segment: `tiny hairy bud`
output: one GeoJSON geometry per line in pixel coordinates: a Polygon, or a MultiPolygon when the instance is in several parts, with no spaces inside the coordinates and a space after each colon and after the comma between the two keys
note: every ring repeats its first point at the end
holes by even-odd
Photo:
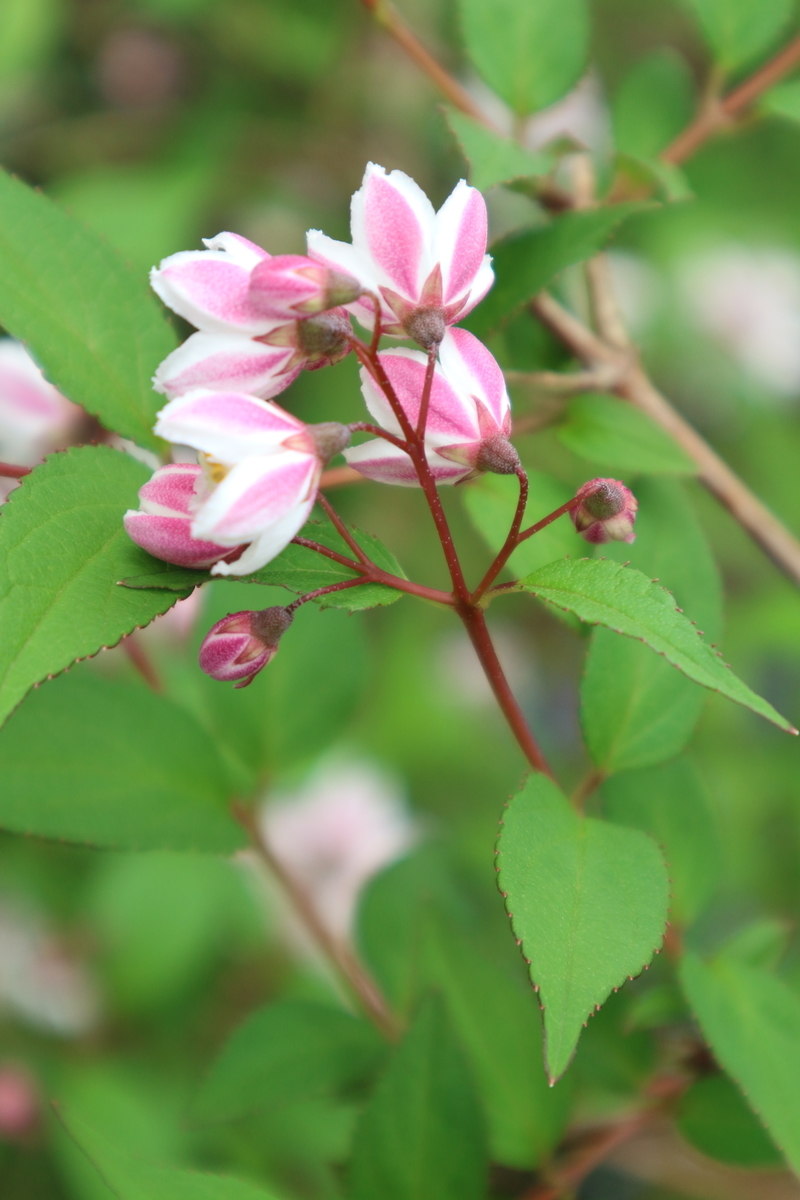
{"type": "Polygon", "coordinates": [[[409,337],[427,350],[440,345],[447,329],[447,324],[443,308],[435,307],[421,307],[412,311],[403,321],[403,326],[409,337]]]}
{"type": "Polygon", "coordinates": [[[307,433],[313,442],[321,461],[326,464],[336,455],[340,453],[349,445],[352,434],[348,426],[337,422],[323,422],[307,427],[307,433]]]}
{"type": "Polygon", "coordinates": [[[338,362],[349,353],[352,328],[349,318],[343,310],[332,310],[296,322],[297,339],[304,355],[304,368],[311,370],[338,362]]]}
{"type": "Polygon", "coordinates": [[[292,623],[293,615],[288,609],[278,606],[256,611],[244,611],[228,615],[213,626],[204,639],[199,651],[199,665],[206,674],[221,681],[234,681],[237,688],[246,687],[277,653],[280,638],[292,623]]]}
{"type": "Polygon", "coordinates": [[[614,540],[632,543],[635,538],[633,528],[638,506],[637,500],[624,484],[616,480],[598,478],[585,483],[576,494],[579,503],[570,514],[576,529],[584,539],[593,544],[601,544],[614,540]]]}
{"type": "Polygon", "coordinates": [[[481,442],[475,461],[475,467],[478,471],[508,475],[517,473],[521,468],[521,463],[518,452],[511,442],[503,434],[498,434],[485,439],[481,442]]]}

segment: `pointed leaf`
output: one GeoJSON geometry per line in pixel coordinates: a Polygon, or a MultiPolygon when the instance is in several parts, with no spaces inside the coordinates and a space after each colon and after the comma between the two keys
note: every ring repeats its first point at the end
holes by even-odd
{"type": "Polygon", "coordinates": [[[471,185],[484,192],[496,184],[550,174],[557,162],[552,155],[527,151],[516,142],[504,137],[469,117],[453,109],[446,109],[447,122],[470,166],[469,176],[471,185]]]}
{"type": "Polygon", "coordinates": [[[176,337],[161,314],[144,274],[135,275],[115,249],[46,196],[0,171],[0,326],[27,344],[52,383],[68,397],[99,418],[104,426],[142,445],[156,448],[159,444],[152,431],[155,414],[164,401],[152,391],[151,378],[160,361],[175,348],[176,337]]]}
{"type": "Polygon", "coordinates": [[[510,802],[504,814],[498,854],[499,885],[505,898],[514,933],[519,938],[544,1010],[546,1065],[552,1081],[558,1078],[568,1067],[584,1024],[612,991],[644,968],[662,940],[667,917],[669,884],[665,865],[656,844],[643,833],[578,816],[556,786],[543,775],[533,775],[510,802]]]}
{"type": "Polygon", "coordinates": [[[192,1115],[200,1121],[222,1121],[233,1120],[264,1107],[287,1103],[351,1087],[369,1078],[379,1065],[385,1053],[385,1045],[371,1026],[341,1010],[322,1004],[305,1001],[283,1001],[268,1006],[252,1014],[229,1038],[192,1105],[192,1115]]]}
{"type": "Polygon", "coordinates": [[[739,1086],[796,1173],[800,1171],[800,996],[783,981],[762,968],[754,967],[724,953],[708,965],[694,954],[686,954],[681,965],[681,983],[702,1030],[717,1059],[739,1086]]]}
{"type": "Polygon", "coordinates": [[[708,1157],[739,1167],[780,1167],[784,1160],[758,1118],[749,1107],[739,1088],[723,1073],[698,1079],[681,1098],[677,1119],[678,1129],[691,1145],[708,1157]]]}
{"type": "Polygon", "coordinates": [[[684,0],[689,9],[693,10],[720,66],[729,71],[749,61],[768,50],[790,20],[793,10],[792,0],[684,0]]]}
{"type": "Polygon", "coordinates": [[[517,586],[558,607],[574,612],[584,622],[604,625],[618,633],[644,642],[694,681],[750,709],[788,732],[798,732],[768,702],[758,696],[736,677],[718,654],[702,639],[698,630],[677,608],[671,595],[640,572],[605,559],[568,560],[547,565],[521,580],[517,586]]]}
{"type": "Polygon", "coordinates": [[[350,1200],[473,1200],[484,1197],[487,1168],[486,1143],[479,1102],[465,1056],[449,1027],[442,1000],[434,996],[426,1000],[375,1090],[356,1132],[350,1175],[350,1200]]]}
{"type": "Polygon", "coordinates": [[[182,594],[161,590],[136,591],[116,586],[124,576],[173,570],[136,546],[126,534],[121,520],[125,511],[138,505],[137,491],[151,474],[146,467],[127,455],[106,447],[81,447],[51,456],[16,488],[0,513],[0,721],[5,719],[32,686],[105,647],[114,645],[125,635],[168,610],[182,594]]]}

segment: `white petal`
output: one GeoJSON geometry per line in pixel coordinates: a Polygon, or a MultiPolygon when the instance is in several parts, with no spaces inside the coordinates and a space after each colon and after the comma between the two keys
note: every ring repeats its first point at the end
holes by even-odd
{"type": "Polygon", "coordinates": [[[292,347],[267,346],[243,334],[198,332],[192,335],[160,364],[153,378],[153,389],[171,398],[199,388],[248,392],[265,400],[281,393],[300,374],[301,366],[287,367],[295,352],[292,347]]]}
{"type": "Polygon", "coordinates": [[[314,494],[321,471],[319,461],[310,455],[295,451],[284,451],[276,455],[251,457],[235,466],[215,489],[198,511],[192,526],[192,536],[234,545],[257,538],[314,494]]]}
{"type": "Polygon", "coordinates": [[[351,204],[351,232],[354,247],[373,263],[378,282],[414,301],[433,264],[432,256],[436,225],[436,215],[431,202],[416,182],[403,172],[396,169],[388,174],[383,167],[369,162],[361,187],[353,196],[351,204]],[[377,185],[383,198],[375,195],[372,185],[377,185]]]}
{"type": "Polygon", "coordinates": [[[271,257],[265,250],[240,235],[229,232],[223,232],[210,239],[202,239],[205,246],[210,250],[224,251],[231,260],[249,272],[260,262],[271,257]]]}
{"type": "Polygon", "coordinates": [[[202,451],[224,464],[234,464],[255,456],[282,453],[282,443],[289,437],[303,432],[305,425],[276,405],[242,393],[198,389],[171,401],[157,416],[155,432],[166,440],[202,451]]]}
{"type": "Polygon", "coordinates": [[[306,523],[313,507],[316,496],[316,489],[310,498],[262,533],[257,539],[250,544],[237,561],[230,563],[219,562],[211,569],[213,575],[243,575],[259,570],[279,554],[306,523]]]}

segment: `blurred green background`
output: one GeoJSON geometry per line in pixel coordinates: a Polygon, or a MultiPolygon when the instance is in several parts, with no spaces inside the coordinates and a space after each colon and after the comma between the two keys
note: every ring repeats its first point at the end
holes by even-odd
{"type": "MultiPolygon", "coordinates": [[[[352,0],[0,0],[0,163],[55,197],[110,240],[143,274],[162,257],[230,228],[276,253],[302,252],[307,227],[347,239],[349,200],[369,159],[410,173],[439,205],[466,169],[430,83],[352,0]]],[[[170,855],[115,856],[3,835],[0,841],[0,1062],[25,1066],[40,1096],[74,1097],[107,1129],[154,1156],[270,1178],[294,1197],[337,1198],[357,1102],[336,1097],[288,1104],[246,1122],[198,1130],[181,1119],[188,1096],[227,1033],[258,1004],[274,996],[327,996],[331,985],[315,965],[288,952],[278,912],[243,867],[170,855]],[[39,954],[26,994],[4,974],[1,961],[18,962],[39,954]]],[[[631,220],[615,243],[612,261],[637,339],[660,386],[792,529],[800,528],[800,124],[783,111],[768,113],[707,145],[685,168],[692,198],[631,220]]],[[[494,886],[492,848],[503,801],[518,785],[525,765],[496,711],[464,636],[445,614],[406,599],[393,608],[343,617],[292,694],[288,638],[281,684],[260,678],[248,693],[203,700],[246,739],[271,686],[283,697],[285,751],[269,787],[297,788],[321,751],[369,760],[391,774],[427,837],[449,861],[469,910],[461,919],[489,956],[523,975],[494,886]],[[351,673],[350,699],[323,700],[312,740],[301,720],[307,681],[351,673]]],[[[691,748],[708,804],[707,853],[697,865],[710,896],[692,933],[699,946],[713,946],[748,921],[770,917],[789,945],[783,973],[800,983],[800,746],[746,712],[711,696],[691,748]]],[[[708,67],[708,51],[687,7],[669,0],[595,0],[591,113],[600,169],[614,138],[632,148],[654,136],[638,127],[637,63],[664,73],[662,147],[692,113],[708,67]]],[[[723,649],[739,674],[797,723],[800,712],[800,608],[796,591],[699,486],[686,485],[724,576],[727,604],[723,649]]],[[[491,610],[502,658],[549,756],[567,783],[576,783],[588,766],[578,723],[578,690],[586,640],[534,603],[517,596],[491,610]]],[[[111,1194],[64,1138],[43,1123],[23,1139],[0,1141],[0,1191],[4,1200],[90,1200],[111,1194]]],[[[353,484],[335,495],[342,513],[389,544],[410,577],[441,587],[446,577],[419,493],[353,484]]],[[[613,1000],[588,1032],[575,1069],[588,1112],[637,1085],[652,1058],[655,1034],[636,1032],[601,1047],[601,1023],[616,1029],[651,981],[641,981],[613,1000]]],[[[329,370],[303,374],[280,402],[306,419],[355,421],[363,412],[352,358],[329,370]]],[[[157,623],[144,639],[175,697],[196,689],[195,645],[213,619],[241,603],[226,595],[206,594],[193,635],[157,623]]],[[[456,6],[449,0],[404,0],[403,16],[480,99],[486,92],[464,60],[456,6]]],[[[565,353],[525,316],[490,343],[505,367],[566,368],[565,353]]],[[[547,429],[519,440],[526,465],[555,475],[566,495],[596,472],[547,429]]],[[[529,196],[497,187],[487,195],[494,236],[542,220],[529,196]]],[[[477,579],[487,555],[459,490],[445,498],[468,573],[477,579]]],[[[581,1196],[671,1196],[639,1182],[596,1177],[581,1196]]],[[[117,650],[75,670],[134,680],[132,668],[117,650]]],[[[566,272],[559,287],[573,299],[578,281],[566,272]]],[[[515,411],[523,415],[532,402],[519,393],[515,411]]]]}

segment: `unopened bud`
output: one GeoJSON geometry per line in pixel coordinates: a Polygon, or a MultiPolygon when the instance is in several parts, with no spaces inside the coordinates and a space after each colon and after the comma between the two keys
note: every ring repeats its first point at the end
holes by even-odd
{"type": "Polygon", "coordinates": [[[585,540],[593,544],[601,544],[612,540],[632,543],[635,538],[633,528],[638,506],[637,500],[624,484],[616,480],[598,478],[585,483],[576,494],[579,503],[570,513],[576,529],[585,540]]]}
{"type": "Polygon", "coordinates": [[[355,301],[363,291],[359,282],[351,276],[320,264],[303,255],[280,255],[265,259],[256,265],[250,276],[249,299],[253,306],[266,317],[283,320],[306,317],[355,301]]]}
{"type": "Polygon", "coordinates": [[[336,309],[296,322],[297,336],[305,358],[304,365],[305,369],[311,370],[338,362],[348,354],[351,348],[352,327],[347,313],[342,309],[336,309]]]}
{"type": "Polygon", "coordinates": [[[292,623],[293,614],[285,608],[279,606],[257,611],[244,611],[228,615],[213,626],[204,639],[199,652],[199,663],[202,670],[211,677],[224,682],[236,681],[235,687],[245,687],[270,662],[277,652],[280,638],[292,623]]]}

